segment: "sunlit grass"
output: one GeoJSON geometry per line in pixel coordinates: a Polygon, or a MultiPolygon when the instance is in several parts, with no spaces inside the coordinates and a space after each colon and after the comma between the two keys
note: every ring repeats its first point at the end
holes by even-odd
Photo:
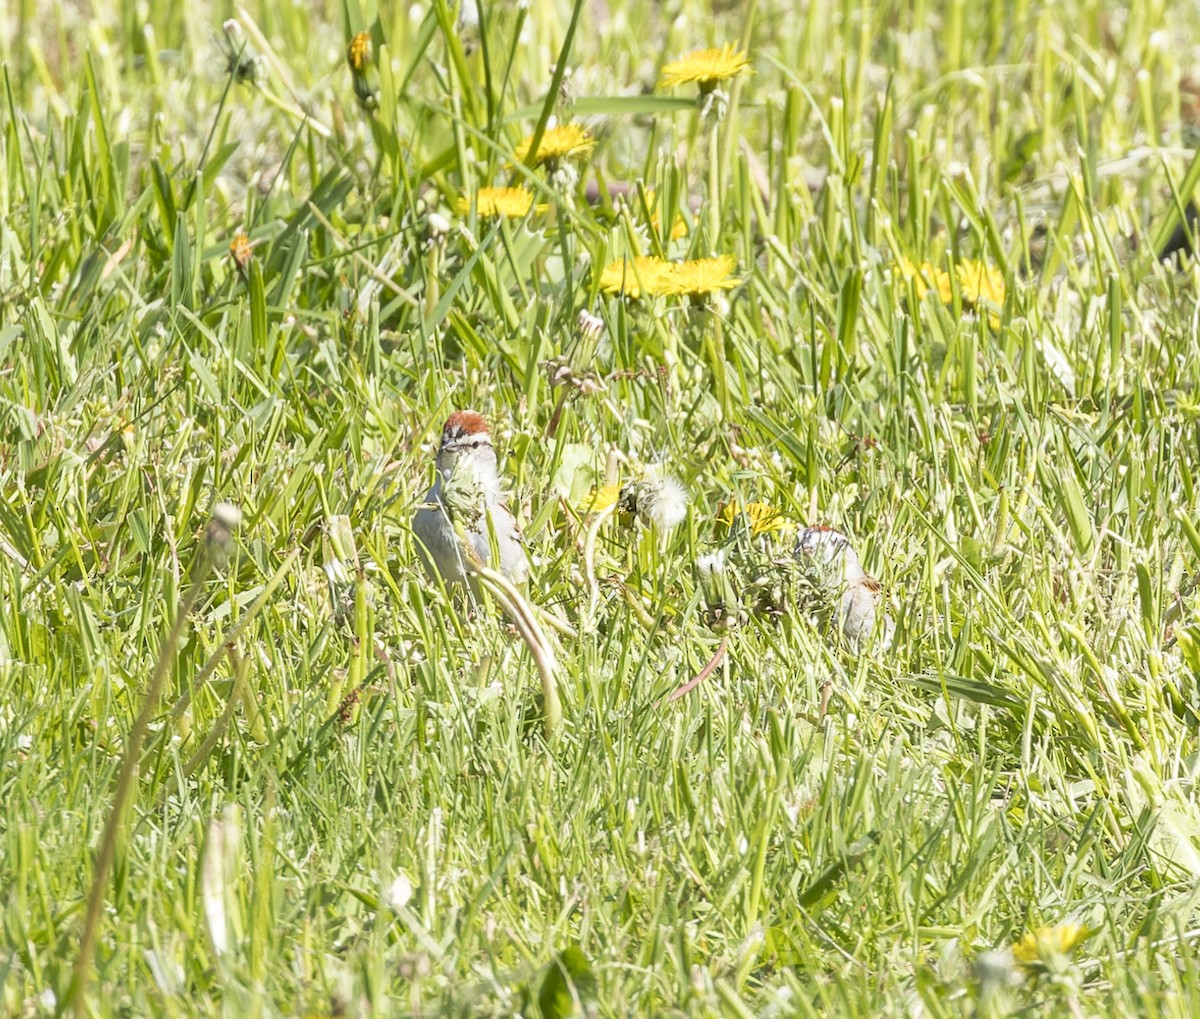
{"type": "Polygon", "coordinates": [[[1200,810],[1194,793],[1200,720],[1198,282],[1192,260],[1156,260],[1200,179],[1188,12],[1084,4],[785,5],[485,5],[482,27],[449,6],[256,4],[239,9],[154,1],[82,14],[76,5],[18,3],[0,26],[0,423],[0,794],[0,984],[5,1014],[431,1015],[819,1015],[1196,1014],[1200,810]],[[542,668],[495,605],[465,616],[419,572],[409,529],[445,415],[462,406],[488,416],[534,565],[529,601],[570,628],[544,633],[542,668]],[[896,640],[853,654],[797,612],[755,614],[746,575],[703,572],[740,521],[758,568],[789,560],[794,523],[837,527],[882,582],[896,640]],[[210,513],[224,501],[242,512],[233,559],[188,592],[210,513]],[[673,63],[702,48],[747,57],[711,88],[658,88],[673,63]],[[621,499],[677,478],[669,519],[621,499]],[[80,951],[97,882],[94,968],[80,951]]]}

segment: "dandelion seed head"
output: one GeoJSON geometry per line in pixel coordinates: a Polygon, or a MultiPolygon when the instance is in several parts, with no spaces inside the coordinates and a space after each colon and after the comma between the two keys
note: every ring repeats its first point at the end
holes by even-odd
{"type": "Polygon", "coordinates": [[[234,505],[227,502],[219,502],[213,507],[210,518],[205,530],[204,541],[209,554],[218,567],[223,567],[228,560],[231,551],[234,535],[241,522],[241,511],[234,505]]]}
{"type": "Polygon", "coordinates": [[[823,567],[840,572],[844,581],[852,581],[864,576],[861,563],[847,536],[840,532],[830,528],[820,527],[805,527],[799,531],[793,553],[796,559],[812,557],[823,567]]]}
{"type": "Polygon", "coordinates": [[[645,498],[639,501],[639,510],[645,502],[644,517],[661,530],[666,531],[673,529],[686,518],[688,498],[686,488],[675,478],[668,475],[646,482],[647,492],[645,498]]]}
{"type": "Polygon", "coordinates": [[[394,909],[403,908],[412,898],[414,889],[410,879],[404,873],[399,873],[390,884],[386,890],[385,897],[389,905],[394,909]]]}

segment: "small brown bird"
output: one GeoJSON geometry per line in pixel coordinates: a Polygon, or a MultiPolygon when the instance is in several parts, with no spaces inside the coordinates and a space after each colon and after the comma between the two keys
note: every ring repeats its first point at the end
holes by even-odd
{"type": "Polygon", "coordinates": [[[421,559],[429,572],[440,575],[448,587],[466,582],[474,566],[496,566],[514,584],[522,584],[529,576],[529,564],[514,517],[503,505],[503,494],[496,455],[485,419],[475,411],[457,410],[444,424],[438,455],[436,479],[411,523],[421,559]],[[498,554],[498,565],[491,562],[493,540],[498,554]]]}
{"type": "Polygon", "coordinates": [[[816,566],[820,584],[828,594],[837,599],[835,618],[846,641],[857,650],[875,634],[877,618],[882,614],[882,621],[879,633],[885,645],[890,644],[895,627],[889,615],[882,609],[883,593],[881,584],[863,570],[861,563],[847,536],[839,531],[826,527],[804,527],[799,531],[793,553],[797,561],[816,566]]]}

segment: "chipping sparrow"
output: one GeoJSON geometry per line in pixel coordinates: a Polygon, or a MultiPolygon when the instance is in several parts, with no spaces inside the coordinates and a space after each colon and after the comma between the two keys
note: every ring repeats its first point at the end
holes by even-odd
{"type": "Polygon", "coordinates": [[[447,587],[467,581],[474,567],[491,565],[493,539],[498,555],[498,568],[513,584],[522,584],[529,575],[529,565],[513,515],[500,503],[503,495],[496,456],[484,417],[474,411],[457,411],[445,422],[437,459],[437,478],[414,517],[412,527],[418,542],[418,551],[426,569],[441,576],[447,587]]]}
{"type": "MultiPolygon", "coordinates": [[[[858,648],[875,632],[876,618],[880,612],[883,597],[881,584],[864,571],[858,556],[846,535],[827,527],[806,527],[800,529],[793,553],[798,562],[815,564],[821,587],[829,594],[839,596],[836,617],[844,637],[851,646],[858,648]]],[[[894,623],[884,610],[880,635],[885,646],[890,643],[894,630],[894,623]]]]}

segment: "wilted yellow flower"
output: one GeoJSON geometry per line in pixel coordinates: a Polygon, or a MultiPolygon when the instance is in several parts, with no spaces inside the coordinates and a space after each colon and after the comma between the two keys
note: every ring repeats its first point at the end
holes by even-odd
{"type": "Polygon", "coordinates": [[[347,49],[347,59],[352,72],[356,75],[362,75],[370,58],[371,38],[369,32],[363,31],[356,34],[351,40],[347,49]]]}
{"type": "MultiPolygon", "coordinates": [[[[476,192],[475,199],[477,214],[483,218],[496,217],[518,218],[526,215],[533,206],[533,195],[528,189],[521,187],[483,187],[476,192]]],[[[460,215],[469,212],[471,203],[467,196],[461,196],[455,205],[460,215]]]]}
{"type": "Polygon", "coordinates": [[[1027,932],[1012,948],[1014,958],[1025,968],[1037,968],[1057,958],[1067,956],[1089,936],[1090,932],[1086,926],[1073,922],[1069,922],[1049,927],[1043,927],[1027,932]]]}
{"type": "Polygon", "coordinates": [[[897,266],[905,280],[912,279],[918,299],[924,299],[925,295],[931,291],[935,292],[941,301],[946,304],[952,303],[953,297],[952,285],[949,273],[927,262],[917,265],[907,259],[902,259],[897,266]]]}
{"type": "Polygon", "coordinates": [[[621,495],[621,486],[617,484],[607,486],[594,490],[590,495],[582,508],[586,513],[597,513],[607,509],[615,504],[621,495]]]}
{"type": "Polygon", "coordinates": [[[787,525],[787,521],[777,509],[765,503],[757,502],[742,504],[732,502],[721,505],[718,518],[727,528],[732,528],[739,517],[744,518],[753,536],[783,530],[787,525]]]}
{"type": "Polygon", "coordinates": [[[248,237],[245,233],[238,232],[230,243],[230,254],[239,271],[244,272],[252,259],[252,247],[248,237]]]}
{"type": "Polygon", "coordinates": [[[960,288],[964,302],[974,305],[984,300],[1000,307],[1004,304],[1006,291],[1004,275],[998,268],[988,266],[983,262],[965,258],[956,267],[960,288]]]}
{"type": "MultiPolygon", "coordinates": [[[[546,129],[540,141],[535,160],[538,165],[586,155],[594,145],[594,141],[584,129],[575,124],[566,124],[546,129]]],[[[514,161],[523,163],[527,160],[533,135],[524,138],[514,151],[514,161]]]]}
{"type": "Polygon", "coordinates": [[[663,67],[659,87],[670,87],[682,84],[697,83],[702,93],[712,92],[719,82],[751,71],[747,55],[729,43],[718,49],[701,49],[693,51],[679,60],[667,64],[663,67]]]}
{"type": "Polygon", "coordinates": [[[698,297],[710,294],[718,290],[731,289],[739,283],[739,279],[732,277],[734,262],[731,256],[725,255],[719,257],[691,260],[670,264],[660,283],[660,293],[698,297]]]}
{"type": "Polygon", "coordinates": [[[672,264],[656,257],[648,256],[640,256],[632,260],[621,258],[609,264],[602,270],[599,285],[602,291],[610,294],[621,293],[630,298],[638,298],[644,295],[652,295],[662,292],[663,279],[672,271],[672,264]]]}

